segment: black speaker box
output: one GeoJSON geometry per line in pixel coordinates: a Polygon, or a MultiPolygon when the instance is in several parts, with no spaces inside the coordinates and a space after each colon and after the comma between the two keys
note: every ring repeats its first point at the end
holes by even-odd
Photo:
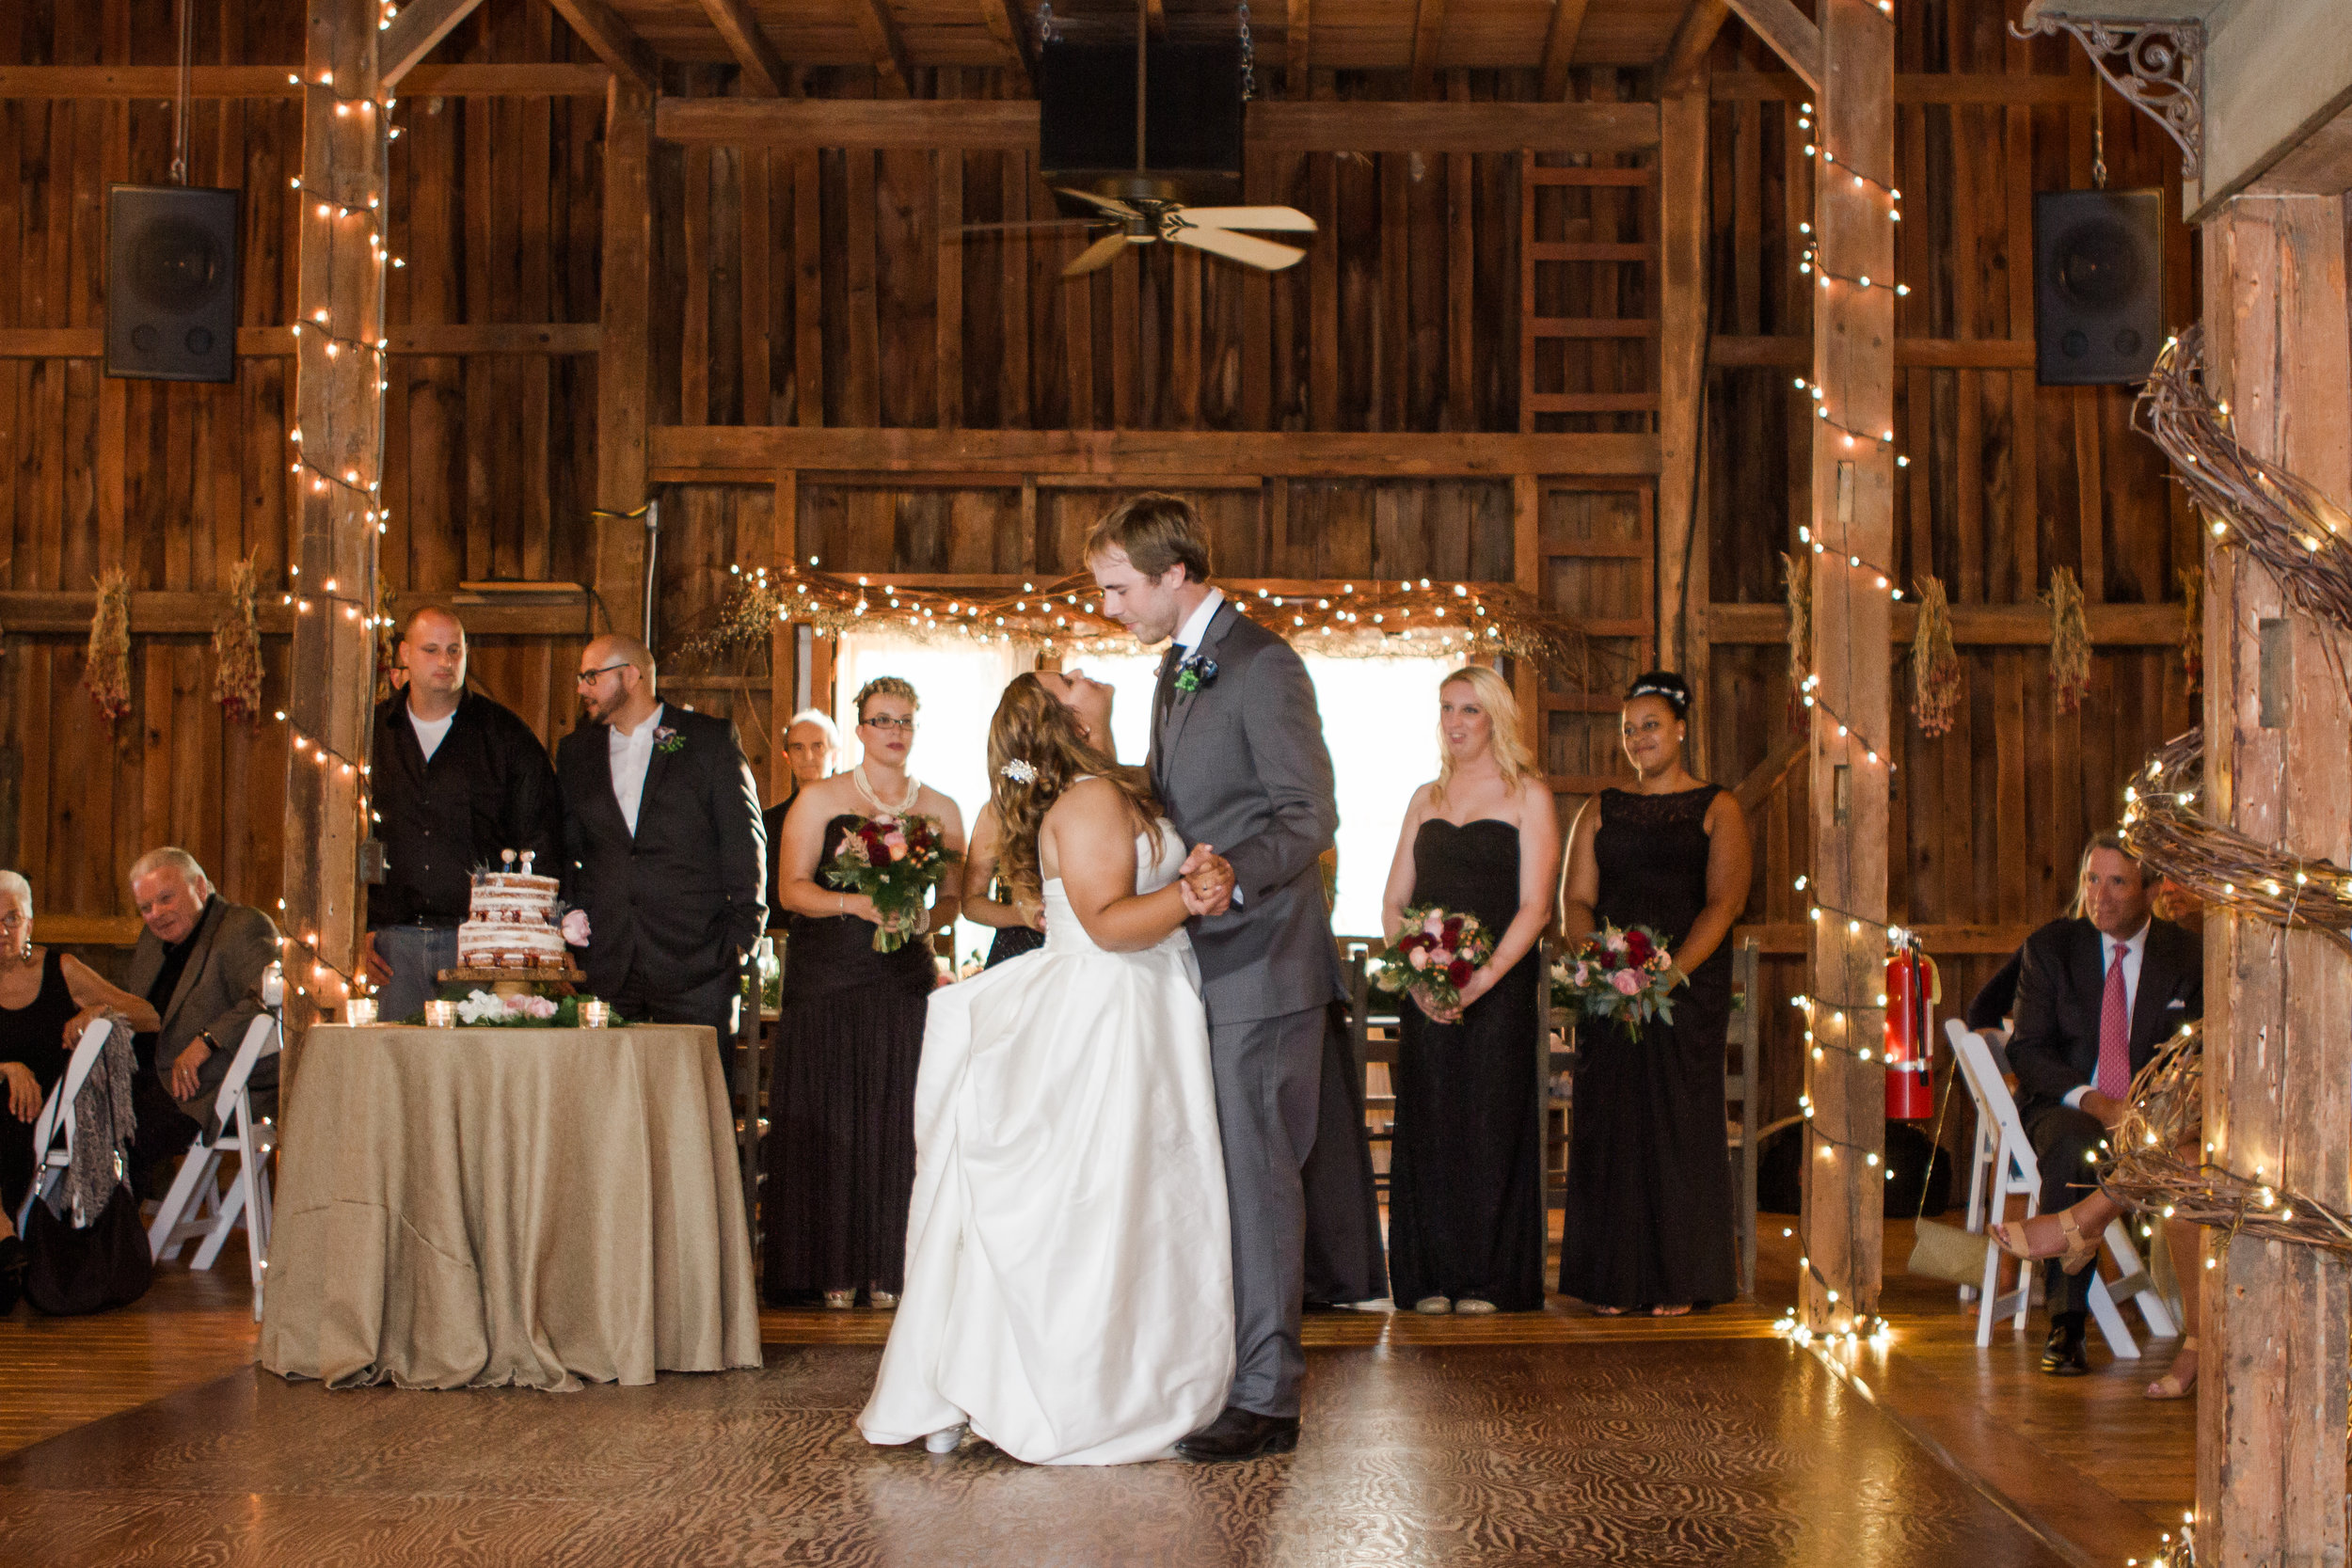
{"type": "Polygon", "coordinates": [[[227,383],[234,378],[237,300],[238,194],[235,190],[118,184],[109,187],[104,373],[119,377],[227,383]]]}
{"type": "MultiPolygon", "coordinates": [[[[1239,43],[1235,40],[1149,43],[1146,52],[1145,164],[1150,173],[1177,179],[1192,203],[1237,198],[1243,153],[1243,103],[1239,43]]],[[[1136,171],[1135,50],[1133,44],[1074,44],[1050,40],[1040,51],[1040,166],[1050,182],[1079,185],[1136,171]]]]}
{"type": "Polygon", "coordinates": [[[2160,190],[2042,192],[2035,196],[2035,283],[2038,380],[2044,385],[2129,384],[2145,381],[2162,343],[2162,195],[2160,190]]]}

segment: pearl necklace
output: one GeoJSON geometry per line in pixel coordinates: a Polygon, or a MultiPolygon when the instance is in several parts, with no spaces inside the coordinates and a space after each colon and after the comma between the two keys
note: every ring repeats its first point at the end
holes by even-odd
{"type": "Polygon", "coordinates": [[[902,800],[895,807],[882,800],[870,785],[862,762],[852,768],[852,782],[857,790],[875,809],[878,814],[894,817],[902,816],[915,804],[922,787],[919,781],[911,774],[907,776],[907,791],[902,800]]]}

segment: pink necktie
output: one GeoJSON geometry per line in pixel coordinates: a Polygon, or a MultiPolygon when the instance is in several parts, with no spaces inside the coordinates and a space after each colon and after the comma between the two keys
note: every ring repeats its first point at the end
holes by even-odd
{"type": "Polygon", "coordinates": [[[2129,1089],[2129,1013],[2122,963],[2125,948],[2119,942],[2106,980],[2102,1007],[2098,1061],[2093,1085],[2098,1093],[2116,1100],[2123,1099],[2129,1089]]]}

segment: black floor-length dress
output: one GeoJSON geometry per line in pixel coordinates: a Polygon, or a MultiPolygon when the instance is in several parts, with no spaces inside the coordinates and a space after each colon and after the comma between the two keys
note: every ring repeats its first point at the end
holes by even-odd
{"type": "MultiPolygon", "coordinates": [[[[1591,1305],[1630,1308],[1724,1302],[1738,1296],[1724,1098],[1725,1049],[1730,996],[1730,942],[1725,940],[1674,994],[1673,1025],[1651,1022],[1636,1038],[1621,1026],[1584,1025],[1579,1031],[1560,1290],[1591,1305]]],[[[1704,818],[1720,787],[1711,784],[1662,796],[1605,790],[1595,847],[1599,876],[1598,920],[1618,927],[1649,926],[1677,950],[1706,905],[1709,846],[1704,818]]]]}
{"type": "MultiPolygon", "coordinates": [[[[777,1304],[803,1301],[818,1291],[870,1287],[899,1291],[914,1167],[914,1098],[929,999],[937,974],[928,942],[915,937],[890,954],[873,950],[874,924],[854,916],[815,917],[789,915],[783,1003],[764,1150],[767,1179],[762,1203],[766,1295],[777,1304]]],[[[827,823],[819,864],[830,862],[847,832],[864,818],[845,813],[827,823]]]]}
{"type": "MultiPolygon", "coordinates": [[[[79,1011],[62,969],[62,950],[52,944],[43,956],[40,987],[34,999],[22,1008],[0,1007],[0,1061],[19,1062],[33,1074],[45,1100],[64,1074],[70,1056],[63,1044],[63,1028],[79,1011]]],[[[0,1094],[0,1208],[12,1217],[34,1177],[33,1124],[20,1120],[8,1110],[4,1092],[0,1094]]]]}
{"type": "MultiPolygon", "coordinates": [[[[1454,1023],[1436,1023],[1408,1000],[1401,1006],[1402,1034],[1396,1069],[1389,1248],[1392,1297],[1401,1308],[1430,1295],[1486,1300],[1502,1310],[1536,1310],[1544,1305],[1544,1239],[1540,1180],[1540,1103],[1536,1068],[1538,952],[1533,948],[1454,1023]]],[[[1518,828],[1498,819],[1483,818],[1462,825],[1433,818],[1416,835],[1414,903],[1474,913],[1498,941],[1518,911],[1520,861],[1518,828]]]]}

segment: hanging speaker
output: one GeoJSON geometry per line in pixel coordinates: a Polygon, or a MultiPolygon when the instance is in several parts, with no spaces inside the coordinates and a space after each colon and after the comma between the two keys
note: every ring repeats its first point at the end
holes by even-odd
{"type": "Polygon", "coordinates": [[[234,379],[238,267],[236,261],[238,194],[235,190],[115,184],[109,187],[104,371],[109,376],[187,381],[227,382],[234,379]]]}
{"type": "Polygon", "coordinates": [[[2162,341],[2162,193],[2157,190],[2042,192],[2035,196],[2035,267],[2037,375],[2042,385],[2131,384],[2146,380],[2162,341]]]}

